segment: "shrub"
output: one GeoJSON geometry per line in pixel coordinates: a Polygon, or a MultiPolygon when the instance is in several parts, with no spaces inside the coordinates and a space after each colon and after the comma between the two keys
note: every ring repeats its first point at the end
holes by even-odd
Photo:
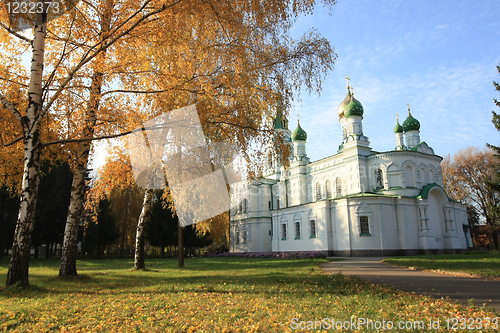
{"type": "Polygon", "coordinates": [[[228,252],[217,254],[212,254],[211,257],[229,257],[252,258],[276,258],[287,259],[298,258],[302,259],[307,258],[326,258],[326,254],[324,252],[316,251],[295,251],[291,252],[228,252]]]}

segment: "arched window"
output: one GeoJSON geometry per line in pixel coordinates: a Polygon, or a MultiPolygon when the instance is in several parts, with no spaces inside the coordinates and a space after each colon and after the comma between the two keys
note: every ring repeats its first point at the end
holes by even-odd
{"type": "Polygon", "coordinates": [[[282,240],[286,240],[287,238],[287,227],[286,223],[282,223],[282,240]]]}
{"type": "Polygon", "coordinates": [[[332,196],[331,188],[331,184],[330,180],[327,180],[325,184],[326,199],[327,198],[331,198],[332,196]]]}
{"type": "Polygon", "coordinates": [[[271,153],[269,153],[267,157],[268,161],[268,168],[269,170],[273,169],[273,158],[271,153]]]}
{"type": "Polygon", "coordinates": [[[359,222],[360,234],[363,235],[370,235],[369,224],[368,216],[360,216],[359,218],[359,222]]]}
{"type": "Polygon", "coordinates": [[[342,181],[340,177],[339,176],[336,180],[336,197],[342,196],[342,181]]]}
{"type": "Polygon", "coordinates": [[[409,165],[405,167],[405,172],[404,170],[405,175],[406,187],[415,187],[415,184],[413,174],[413,168],[409,165]]]}
{"type": "Polygon", "coordinates": [[[243,208],[242,206],[242,212],[247,212],[247,200],[246,197],[243,201],[243,206],[242,204],[243,208]]]}
{"type": "Polygon", "coordinates": [[[317,183],[316,184],[316,200],[321,200],[321,186],[319,182],[317,183]]]}
{"type": "Polygon", "coordinates": [[[240,201],[238,209],[238,213],[242,213],[243,209],[242,201],[241,203],[240,201]]]}
{"type": "Polygon", "coordinates": [[[374,172],[375,178],[375,189],[382,189],[384,188],[383,175],[382,171],[380,168],[376,168],[374,172]]]}
{"type": "Polygon", "coordinates": [[[280,201],[278,198],[276,201],[276,209],[279,209],[280,207],[280,201]]]}
{"type": "Polygon", "coordinates": [[[295,222],[295,239],[300,239],[301,237],[300,222],[296,221],[298,222],[295,222]]]}
{"type": "Polygon", "coordinates": [[[428,184],[427,179],[427,173],[425,169],[423,168],[421,168],[420,171],[420,178],[421,186],[424,186],[428,184]]]}
{"type": "Polygon", "coordinates": [[[316,238],[316,222],[315,220],[311,220],[309,221],[310,225],[310,238],[316,238]]]}

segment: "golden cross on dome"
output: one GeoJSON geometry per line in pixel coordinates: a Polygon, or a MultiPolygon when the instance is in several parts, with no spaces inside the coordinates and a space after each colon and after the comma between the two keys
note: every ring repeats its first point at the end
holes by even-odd
{"type": "Polygon", "coordinates": [[[349,79],[350,81],[350,79],[348,75],[347,74],[345,78],[347,81],[347,87],[349,90],[350,84],[349,79]]]}
{"type": "Polygon", "coordinates": [[[409,103],[407,103],[408,109],[408,115],[410,116],[411,115],[410,112],[410,107],[409,103]]]}
{"type": "Polygon", "coordinates": [[[298,123],[300,123],[300,114],[297,114],[298,123]]]}
{"type": "Polygon", "coordinates": [[[398,122],[399,122],[398,113],[396,113],[397,121],[398,122]]]}

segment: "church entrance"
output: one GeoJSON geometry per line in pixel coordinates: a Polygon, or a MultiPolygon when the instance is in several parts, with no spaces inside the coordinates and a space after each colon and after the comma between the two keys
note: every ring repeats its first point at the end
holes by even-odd
{"type": "Polygon", "coordinates": [[[436,245],[436,249],[445,249],[443,236],[445,232],[444,218],[442,194],[436,191],[431,191],[428,198],[429,206],[428,211],[430,234],[435,237],[436,245]]]}

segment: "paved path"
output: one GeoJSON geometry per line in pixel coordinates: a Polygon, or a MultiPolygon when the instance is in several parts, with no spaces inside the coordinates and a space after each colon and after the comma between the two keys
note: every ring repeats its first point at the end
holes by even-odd
{"type": "Polygon", "coordinates": [[[458,301],[465,305],[469,299],[473,298],[477,306],[482,306],[485,302],[487,307],[492,307],[500,314],[500,280],[494,280],[484,279],[412,270],[390,266],[381,262],[384,258],[351,257],[344,260],[326,263],[321,266],[327,273],[335,274],[339,272],[344,275],[354,276],[379,284],[392,286],[400,290],[431,296],[439,298],[448,296],[450,299],[458,301]]]}

